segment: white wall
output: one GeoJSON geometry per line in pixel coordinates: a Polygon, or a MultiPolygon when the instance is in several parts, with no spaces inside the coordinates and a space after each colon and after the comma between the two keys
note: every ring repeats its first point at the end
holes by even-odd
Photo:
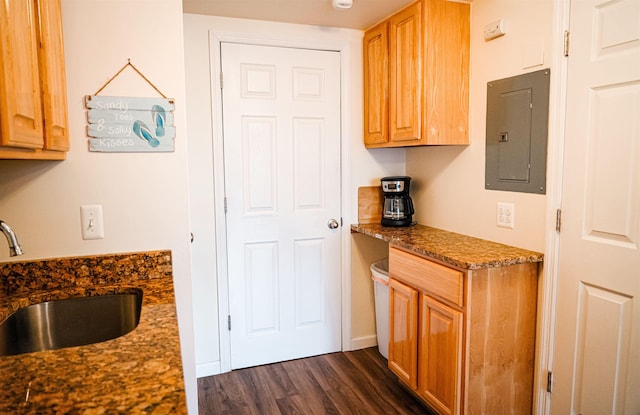
{"type": "Polygon", "coordinates": [[[343,348],[347,349],[364,346],[359,338],[375,338],[375,330],[370,278],[361,275],[357,276],[354,285],[351,276],[351,237],[348,225],[357,222],[357,187],[379,184],[379,178],[385,175],[404,173],[405,153],[404,149],[366,151],[362,144],[362,32],[358,31],[186,14],[184,18],[187,83],[190,176],[192,227],[195,237],[193,245],[193,290],[195,325],[196,361],[198,377],[218,373],[227,345],[221,344],[218,330],[219,306],[217,299],[220,281],[215,271],[216,266],[214,229],[216,204],[212,195],[214,166],[211,97],[209,31],[254,38],[257,43],[263,38],[276,39],[284,44],[308,45],[311,49],[320,47],[343,51],[343,91],[342,95],[343,115],[343,210],[345,226],[343,230],[343,269],[345,281],[343,288],[344,306],[349,309],[345,313],[343,348]]]}
{"type": "MultiPolygon", "coordinates": [[[[25,255],[14,260],[23,260],[166,249],[171,249],[173,257],[173,269],[188,406],[191,413],[197,413],[197,403],[191,298],[187,163],[183,53],[182,8],[181,0],[162,0],[125,2],[114,0],[62,0],[63,10],[71,148],[66,161],[58,162],[34,161],[0,161],[0,218],[8,222],[17,233],[25,255]],[[87,117],[83,102],[84,96],[93,94],[130,59],[164,94],[176,100],[175,121],[177,132],[174,153],[105,154],[88,152],[86,132],[87,117]],[[84,204],[101,204],[104,210],[105,239],[85,241],[81,239],[80,208],[84,204]]],[[[129,68],[100,95],[159,96],[129,68]]],[[[0,246],[0,261],[8,261],[8,248],[0,246]]]]}
{"type": "MultiPolygon", "coordinates": [[[[551,50],[553,17],[553,2],[549,0],[481,0],[472,2],[471,10],[470,113],[470,145],[457,147],[451,146],[414,148],[407,150],[407,174],[413,177],[412,188],[417,220],[424,224],[542,252],[545,246],[546,195],[484,190],[484,179],[486,111],[486,83],[491,81],[551,67],[551,50]],[[496,202],[509,202],[515,204],[515,230],[496,227],[496,202]],[[507,32],[505,36],[489,41],[483,39],[484,26],[501,18],[505,19],[507,32]],[[536,62],[542,53],[542,64],[529,67],[525,62],[536,62]]],[[[559,139],[550,135],[549,140],[559,139]]],[[[552,67],[551,76],[556,75],[552,67]]]]}

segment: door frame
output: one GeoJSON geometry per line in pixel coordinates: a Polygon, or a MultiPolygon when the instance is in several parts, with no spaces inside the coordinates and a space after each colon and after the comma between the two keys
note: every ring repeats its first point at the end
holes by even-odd
{"type": "MultiPolygon", "coordinates": [[[[343,224],[340,229],[341,253],[341,328],[342,350],[349,350],[351,342],[351,295],[349,225],[351,202],[349,195],[350,171],[349,144],[351,126],[352,112],[349,103],[353,100],[346,84],[351,70],[349,62],[351,51],[348,39],[344,41],[317,39],[312,41],[280,36],[276,34],[267,36],[261,33],[236,32],[209,30],[210,70],[211,79],[219,80],[221,68],[221,43],[225,42],[258,45],[335,51],[340,53],[340,69],[341,89],[340,93],[341,113],[341,205],[340,212],[343,224]]],[[[218,305],[220,360],[220,373],[231,371],[231,347],[228,327],[229,303],[229,288],[227,266],[226,222],[224,207],[225,186],[224,181],[224,151],[222,120],[222,93],[219,82],[211,82],[213,133],[213,163],[215,222],[215,245],[218,305]]]]}
{"type": "Polygon", "coordinates": [[[545,239],[544,266],[541,282],[539,288],[539,303],[536,358],[534,381],[533,413],[540,415],[550,414],[551,393],[547,391],[548,373],[553,371],[553,347],[555,339],[555,328],[558,278],[560,234],[556,229],[556,212],[561,209],[566,112],[568,64],[568,57],[564,57],[565,33],[569,31],[570,13],[571,2],[554,2],[553,17],[551,61],[552,75],[550,89],[549,122],[547,204],[545,239]]]}

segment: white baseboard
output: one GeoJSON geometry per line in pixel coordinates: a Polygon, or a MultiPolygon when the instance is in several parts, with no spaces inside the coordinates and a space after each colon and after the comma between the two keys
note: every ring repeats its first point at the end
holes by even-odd
{"type": "Polygon", "coordinates": [[[214,362],[210,362],[198,364],[196,366],[196,377],[199,378],[211,376],[216,375],[221,373],[221,365],[219,361],[214,362]]]}
{"type": "Polygon", "coordinates": [[[350,351],[355,350],[371,347],[377,346],[377,339],[376,335],[369,335],[371,336],[366,336],[355,338],[351,340],[350,351]]]}
{"type": "MultiPolygon", "coordinates": [[[[217,375],[222,373],[220,360],[213,362],[201,363],[196,365],[196,377],[199,378],[217,375]]],[[[370,335],[352,339],[349,351],[357,350],[377,346],[377,335],[370,335]]]]}

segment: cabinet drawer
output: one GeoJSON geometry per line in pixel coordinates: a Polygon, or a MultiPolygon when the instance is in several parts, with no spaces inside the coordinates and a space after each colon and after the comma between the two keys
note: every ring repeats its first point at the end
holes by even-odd
{"type": "Polygon", "coordinates": [[[459,306],[463,307],[463,287],[464,277],[463,272],[447,267],[401,250],[391,247],[389,248],[389,272],[391,276],[401,280],[418,289],[425,291],[459,306]]]}

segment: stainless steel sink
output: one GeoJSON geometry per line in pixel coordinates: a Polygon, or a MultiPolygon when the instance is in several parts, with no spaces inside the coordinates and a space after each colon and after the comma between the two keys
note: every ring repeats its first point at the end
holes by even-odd
{"type": "Polygon", "coordinates": [[[61,349],[66,347],[87,345],[117,338],[135,329],[139,322],[142,300],[142,292],[133,293],[115,294],[50,301],[32,305],[18,310],[0,324],[0,356],[14,355],[38,351],[61,349]]]}

